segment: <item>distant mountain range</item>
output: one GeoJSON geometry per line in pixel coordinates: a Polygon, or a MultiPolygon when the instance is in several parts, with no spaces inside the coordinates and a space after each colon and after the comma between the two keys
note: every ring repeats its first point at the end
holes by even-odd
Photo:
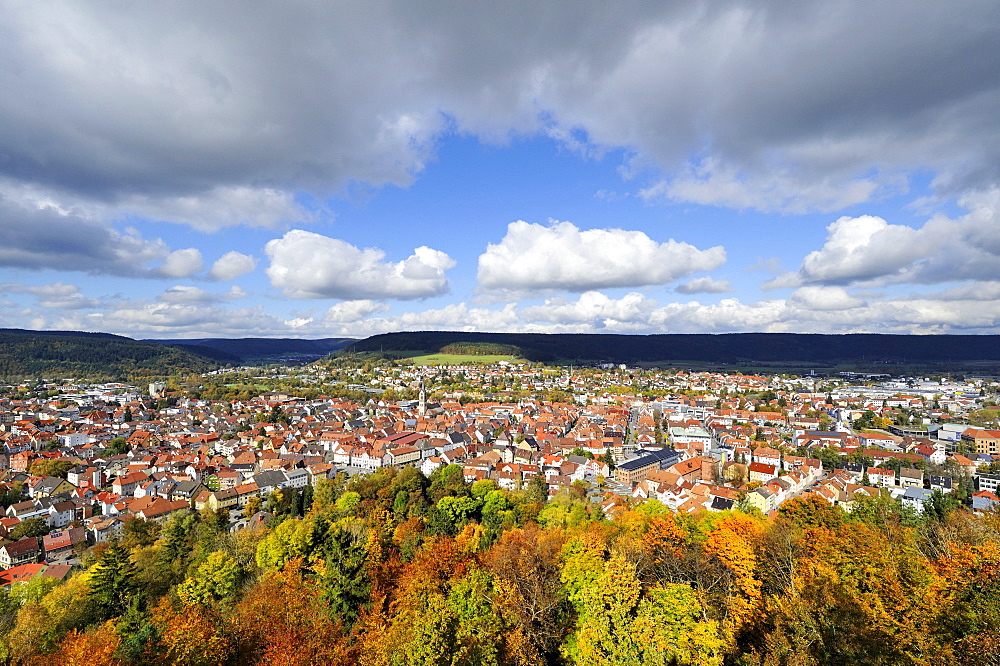
{"type": "Polygon", "coordinates": [[[178,373],[185,374],[210,370],[218,366],[218,360],[185,348],[138,341],[122,336],[100,333],[89,333],[74,331],[33,331],[17,329],[0,329],[0,378],[14,379],[27,377],[133,379],[139,377],[178,373]]]}
{"type": "Polygon", "coordinates": [[[356,341],[354,338],[295,339],[284,338],[204,338],[176,340],[150,339],[143,341],[186,348],[196,353],[214,357],[224,363],[231,362],[251,364],[265,362],[311,362],[324,357],[356,341]]]}
{"type": "Polygon", "coordinates": [[[919,336],[866,334],[840,335],[806,334],[674,334],[652,335],[478,333],[429,331],[381,334],[362,340],[331,338],[313,340],[265,338],[162,340],[137,340],[112,334],[69,331],[33,331],[18,329],[0,329],[0,378],[47,377],[95,377],[126,378],[207,371],[221,365],[250,365],[274,362],[310,362],[334,353],[392,353],[433,354],[445,347],[492,353],[501,346],[530,360],[567,363],[615,363],[772,370],[793,372],[809,368],[819,371],[848,370],[903,372],[913,370],[1000,373],[1000,336],[956,335],[919,336]]]}
{"type": "Polygon", "coordinates": [[[273,362],[311,362],[327,355],[356,340],[347,338],[331,338],[316,340],[251,338],[234,339],[212,338],[192,340],[138,340],[111,334],[74,331],[35,331],[19,329],[0,329],[0,378],[13,379],[35,376],[54,377],[79,377],[120,379],[207,371],[223,365],[250,365],[273,362]]]}
{"type": "Polygon", "coordinates": [[[487,343],[518,347],[526,359],[550,362],[594,362],[668,364],[698,363],[746,366],[793,366],[842,369],[846,366],[875,370],[880,366],[953,366],[957,369],[1000,368],[1000,336],[960,335],[901,335],[857,334],[841,335],[774,333],[624,335],[614,334],[552,334],[474,333],[429,331],[392,333],[373,336],[346,346],[342,352],[409,352],[436,353],[444,346],[456,343],[487,343]]]}

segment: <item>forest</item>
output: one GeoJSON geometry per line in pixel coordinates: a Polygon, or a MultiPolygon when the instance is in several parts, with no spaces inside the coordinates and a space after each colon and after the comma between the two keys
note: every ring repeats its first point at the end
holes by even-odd
{"type": "Polygon", "coordinates": [[[673,364],[684,362],[760,365],[804,364],[808,367],[868,368],[873,364],[913,365],[922,366],[944,363],[951,372],[966,366],[979,370],[1000,367],[1000,347],[997,343],[998,336],[978,335],[900,335],[858,334],[840,335],[773,333],[626,335],[612,334],[477,333],[450,331],[424,331],[379,334],[352,344],[343,349],[345,353],[402,350],[436,353],[449,345],[493,344],[517,349],[524,359],[546,362],[593,362],[673,364]]]}
{"type": "Polygon", "coordinates": [[[1000,650],[1000,515],[975,516],[957,504],[919,517],[887,497],[858,502],[850,514],[815,497],[789,500],[773,518],[737,511],[676,515],[655,501],[598,505],[574,487],[548,499],[541,482],[508,492],[487,481],[465,482],[461,466],[445,466],[426,478],[413,467],[321,482],[314,488],[279,491],[245,511],[269,516],[264,526],[228,533],[226,511],[176,514],[162,525],[131,519],[117,542],[97,544],[82,556],[86,568],[60,583],[38,577],[0,596],[3,659],[14,664],[358,664],[374,666],[419,665],[652,665],[996,664],[1000,650]]]}
{"type": "Polygon", "coordinates": [[[207,349],[208,355],[198,353],[193,349],[140,341],[117,335],[68,331],[31,331],[15,329],[0,329],[0,378],[17,379],[40,376],[49,377],[84,377],[109,380],[133,380],[175,373],[184,374],[211,370],[219,366],[218,351],[207,349]]]}

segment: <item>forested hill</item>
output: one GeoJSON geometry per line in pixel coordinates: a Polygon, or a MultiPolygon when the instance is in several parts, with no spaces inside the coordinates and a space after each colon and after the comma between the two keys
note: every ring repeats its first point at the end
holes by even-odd
{"type": "Polygon", "coordinates": [[[18,329],[0,329],[0,377],[9,380],[30,377],[80,377],[114,379],[127,379],[178,373],[183,374],[210,370],[218,366],[224,355],[199,353],[195,350],[168,345],[140,341],[112,334],[69,331],[34,331],[18,329]]]}
{"type": "Polygon", "coordinates": [[[211,349],[223,353],[244,363],[274,362],[287,361],[310,362],[323,357],[356,341],[352,338],[295,339],[290,338],[205,338],[201,339],[166,340],[158,339],[145,341],[189,347],[193,346],[196,353],[211,349]]]}
{"type": "Polygon", "coordinates": [[[988,362],[995,366],[1000,362],[1000,336],[958,335],[896,335],[862,334],[837,335],[776,333],[621,335],[615,334],[551,334],[483,333],[429,331],[391,333],[374,336],[345,347],[344,352],[415,351],[434,354],[444,346],[459,343],[487,343],[518,347],[525,358],[541,361],[600,361],[620,363],[663,363],[692,362],[738,364],[761,364],[804,363],[824,366],[841,364],[880,363],[908,364],[988,362]]]}

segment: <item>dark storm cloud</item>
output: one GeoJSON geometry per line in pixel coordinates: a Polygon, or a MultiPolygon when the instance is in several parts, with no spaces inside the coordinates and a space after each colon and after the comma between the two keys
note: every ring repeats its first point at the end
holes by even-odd
{"type": "Polygon", "coordinates": [[[0,267],[39,270],[49,269],[79,271],[97,274],[152,277],[159,274],[147,268],[147,264],[167,259],[171,251],[161,240],[149,241],[134,233],[120,233],[97,221],[47,208],[27,208],[0,197],[0,267]]]}
{"type": "Polygon", "coordinates": [[[22,3],[0,11],[0,174],[9,182],[34,184],[54,192],[120,203],[138,198],[157,211],[156,198],[217,193],[233,187],[328,193],[351,181],[407,184],[432,154],[436,137],[449,128],[501,140],[514,132],[583,136],[597,147],[624,147],[635,155],[636,166],[655,164],[665,175],[665,185],[649,194],[741,207],[836,209],[904,186],[907,171],[930,169],[944,188],[992,187],[1000,176],[1000,49],[996,49],[1000,5],[990,2],[923,3],[900,0],[855,2],[548,3],[543,5],[403,2],[240,4],[218,3],[22,3]]]}

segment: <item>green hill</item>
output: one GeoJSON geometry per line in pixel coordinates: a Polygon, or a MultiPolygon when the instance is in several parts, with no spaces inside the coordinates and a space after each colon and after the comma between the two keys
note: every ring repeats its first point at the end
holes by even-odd
{"type": "Polygon", "coordinates": [[[945,365],[990,368],[1000,367],[1000,336],[956,335],[897,335],[863,334],[839,335],[774,333],[624,335],[608,334],[549,334],[481,333],[428,331],[381,334],[345,347],[343,353],[409,351],[430,354],[460,345],[471,347],[486,345],[502,345],[507,349],[516,348],[525,359],[549,362],[593,362],[665,364],[693,363],[756,366],[800,365],[804,367],[830,368],[848,366],[857,367],[945,365]]]}
{"type": "Polygon", "coordinates": [[[158,339],[144,341],[192,348],[196,353],[211,354],[211,349],[224,354],[227,359],[246,364],[287,361],[300,362],[309,362],[319,359],[356,341],[352,338],[299,339],[292,338],[205,338],[193,339],[168,340],[158,339]]]}
{"type": "Polygon", "coordinates": [[[0,377],[9,380],[31,377],[62,377],[108,379],[133,379],[179,373],[183,374],[208,371],[220,365],[220,358],[197,353],[193,350],[174,346],[140,341],[111,334],[68,331],[35,331],[16,329],[0,329],[0,377]]]}

